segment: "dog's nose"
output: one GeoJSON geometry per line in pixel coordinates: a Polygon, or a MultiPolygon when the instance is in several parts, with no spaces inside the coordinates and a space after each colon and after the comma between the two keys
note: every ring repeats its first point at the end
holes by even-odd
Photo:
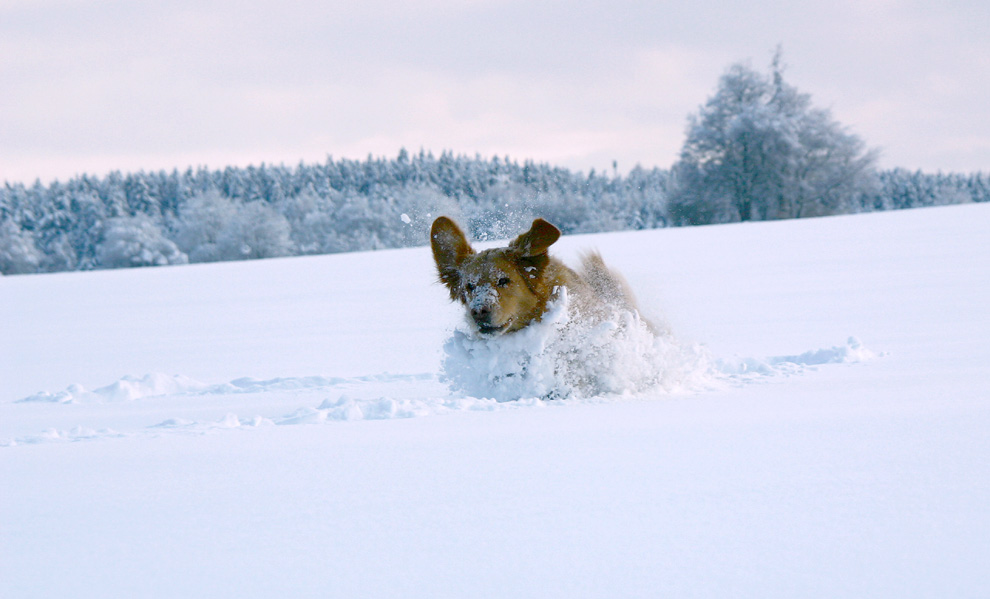
{"type": "Polygon", "coordinates": [[[474,320],[478,322],[486,322],[490,319],[491,315],[491,308],[486,305],[482,305],[471,309],[471,314],[474,320]]]}

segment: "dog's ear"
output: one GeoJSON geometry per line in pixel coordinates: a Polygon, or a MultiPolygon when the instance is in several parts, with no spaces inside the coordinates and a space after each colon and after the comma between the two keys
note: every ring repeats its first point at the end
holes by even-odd
{"type": "Polygon", "coordinates": [[[459,284],[459,274],[458,267],[465,257],[474,253],[463,232],[450,218],[442,216],[435,220],[431,229],[431,246],[441,282],[451,290],[452,298],[455,289],[459,284]]]}
{"type": "Polygon", "coordinates": [[[523,257],[528,258],[539,256],[547,253],[549,246],[556,242],[562,233],[552,224],[542,219],[538,219],[534,220],[529,230],[522,234],[509,244],[509,247],[519,252],[523,257]]]}

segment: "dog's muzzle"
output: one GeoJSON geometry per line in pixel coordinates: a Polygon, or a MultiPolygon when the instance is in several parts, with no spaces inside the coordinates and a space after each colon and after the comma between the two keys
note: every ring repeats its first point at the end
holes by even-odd
{"type": "Polygon", "coordinates": [[[485,335],[493,335],[498,333],[505,329],[506,324],[497,325],[492,322],[493,314],[491,307],[486,304],[483,304],[470,309],[470,315],[479,332],[485,335]]]}
{"type": "Polygon", "coordinates": [[[496,324],[498,295],[496,291],[489,285],[484,285],[475,290],[475,294],[471,297],[466,306],[472,320],[481,334],[492,335],[499,333],[505,328],[506,324],[496,324]]]}

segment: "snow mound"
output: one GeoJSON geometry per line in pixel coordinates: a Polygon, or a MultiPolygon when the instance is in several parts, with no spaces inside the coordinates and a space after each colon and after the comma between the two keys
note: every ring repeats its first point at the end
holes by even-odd
{"type": "Polygon", "coordinates": [[[803,365],[817,365],[841,363],[856,363],[867,362],[879,356],[865,347],[857,337],[849,337],[845,345],[811,351],[799,355],[771,358],[779,364],[788,363],[803,365]]]}
{"type": "Polygon", "coordinates": [[[76,426],[68,430],[62,430],[54,428],[49,428],[38,434],[23,436],[13,439],[0,440],[0,447],[13,447],[19,445],[35,445],[45,443],[63,443],[68,442],[91,441],[100,439],[119,438],[128,436],[127,434],[108,428],[98,430],[81,426],[76,426]]]}
{"type": "Polygon", "coordinates": [[[207,385],[183,375],[168,375],[153,373],[142,377],[126,376],[111,384],[91,391],[86,390],[83,386],[76,384],[71,385],[64,390],[54,393],[45,391],[23,398],[18,402],[81,403],[100,403],[130,401],[150,397],[182,394],[205,389],[207,385]]]}
{"type": "Polygon", "coordinates": [[[432,379],[431,374],[411,374],[407,375],[395,374],[380,374],[348,378],[342,377],[308,376],[300,377],[282,377],[271,379],[261,380],[250,377],[242,377],[229,382],[205,387],[194,392],[205,394],[252,393],[264,393],[284,391],[306,391],[337,387],[343,385],[358,385],[366,383],[408,383],[432,379]]]}
{"type": "Polygon", "coordinates": [[[834,364],[850,364],[863,363],[885,355],[876,353],[865,347],[859,339],[854,337],[849,337],[845,345],[808,351],[798,355],[770,357],[764,359],[742,358],[718,361],[718,371],[727,378],[732,379],[797,374],[821,365],[834,364]]]}
{"type": "Polygon", "coordinates": [[[431,374],[396,375],[384,374],[349,378],[316,376],[284,377],[263,380],[250,377],[244,377],[223,383],[210,385],[183,375],[168,375],[153,373],[142,376],[126,376],[109,385],[90,391],[78,384],[69,385],[64,391],[52,392],[45,391],[20,399],[17,403],[41,402],[69,404],[84,403],[102,403],[128,401],[169,396],[204,395],[225,395],[290,391],[309,391],[332,388],[344,385],[359,385],[367,383],[386,383],[397,384],[418,382],[431,379],[431,374]]]}
{"type": "Polygon", "coordinates": [[[489,399],[465,398],[401,398],[381,397],[364,399],[351,397],[345,394],[336,399],[327,399],[317,408],[302,408],[273,422],[278,425],[319,424],[330,422],[368,420],[381,420],[430,416],[462,411],[496,411],[501,407],[496,401],[489,399]]]}
{"type": "Polygon", "coordinates": [[[548,399],[593,397],[605,395],[638,393],[651,390],[671,391],[696,389],[706,386],[715,373],[707,352],[697,346],[687,346],[668,335],[658,334],[634,311],[614,309],[605,319],[587,319],[571,310],[565,289],[560,298],[551,303],[542,320],[510,335],[480,337],[468,329],[456,329],[445,345],[441,377],[455,393],[504,401],[532,398],[548,399]]]}

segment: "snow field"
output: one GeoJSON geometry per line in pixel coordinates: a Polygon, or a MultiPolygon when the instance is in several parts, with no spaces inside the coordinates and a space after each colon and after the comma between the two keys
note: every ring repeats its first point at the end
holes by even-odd
{"type": "Polygon", "coordinates": [[[462,316],[434,280],[428,249],[243,263],[0,278],[2,373],[0,408],[0,597],[222,596],[365,597],[835,597],[839,596],[982,597],[990,584],[984,561],[990,553],[990,343],[990,253],[988,204],[849,217],[565,238],[553,247],[566,263],[591,246],[628,279],[646,312],[671,323],[677,343],[710,356],[702,382],[556,400],[500,401],[450,388],[446,367],[465,366],[464,355],[442,349],[456,334],[462,316]]]}

